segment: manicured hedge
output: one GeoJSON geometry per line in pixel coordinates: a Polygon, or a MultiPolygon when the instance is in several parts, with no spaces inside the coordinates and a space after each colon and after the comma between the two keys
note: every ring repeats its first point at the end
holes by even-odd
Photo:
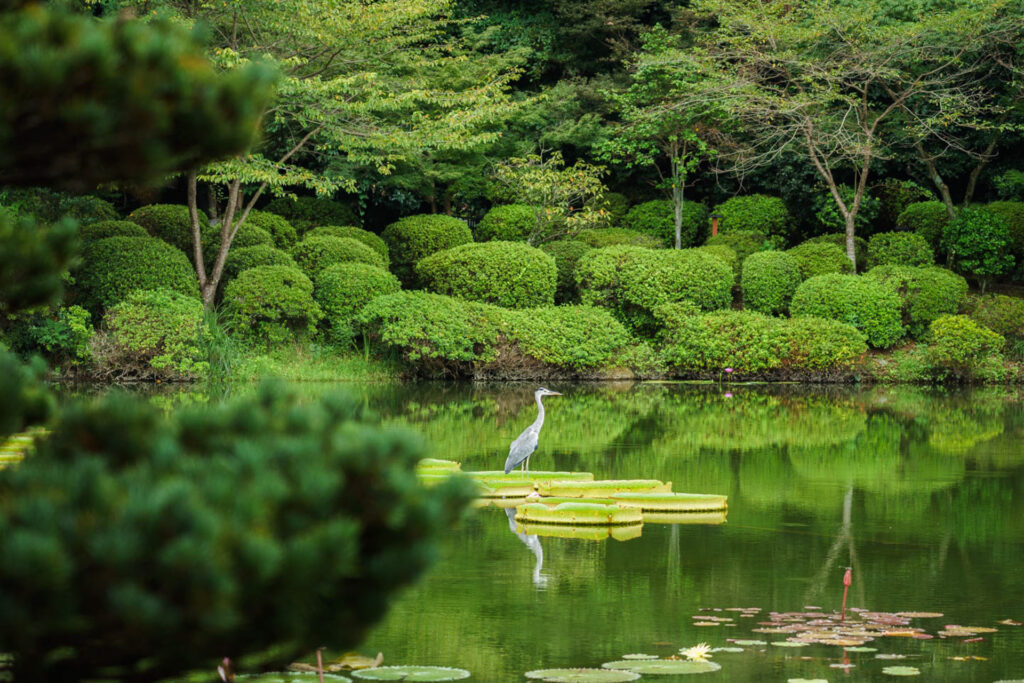
{"type": "MultiPolygon", "coordinates": [[[[280,249],[287,249],[294,245],[298,239],[297,230],[287,219],[277,214],[267,211],[262,211],[253,209],[246,218],[246,222],[262,229],[272,235],[274,245],[280,249]]],[[[233,243],[232,248],[236,247],[233,243]]]]}
{"type": "MultiPolygon", "coordinates": [[[[128,295],[125,300],[109,309],[105,316],[105,324],[112,342],[117,347],[118,365],[125,366],[137,365],[146,366],[158,377],[181,379],[191,379],[205,375],[209,368],[202,347],[206,333],[203,305],[198,299],[168,289],[138,290],[128,295]]],[[[150,373],[139,368],[140,378],[150,377],[150,373]]]]}
{"type": "MultiPolygon", "coordinates": [[[[194,242],[189,211],[188,207],[184,205],[154,204],[138,208],[128,216],[128,220],[142,226],[151,236],[161,239],[179,249],[191,258],[194,251],[193,246],[194,242]]],[[[200,222],[201,236],[205,240],[210,235],[207,215],[200,210],[198,213],[200,222]]]]}
{"type": "Polygon", "coordinates": [[[385,268],[390,262],[388,246],[381,237],[369,231],[353,226],[321,226],[312,229],[305,234],[304,238],[327,236],[334,237],[352,238],[362,242],[376,251],[385,259],[385,268]]]}
{"type": "Polygon", "coordinates": [[[797,260],[789,253],[778,251],[768,251],[751,254],[742,264],[742,292],[744,309],[770,314],[780,314],[788,311],[790,300],[802,280],[797,260]]]}
{"type": "Polygon", "coordinates": [[[950,219],[945,206],[942,201],[924,201],[909,204],[903,212],[897,217],[897,227],[903,230],[913,231],[925,238],[935,253],[940,253],[943,229],[950,219]]]}
{"type": "MultiPolygon", "coordinates": [[[[854,244],[856,267],[857,273],[865,270],[867,266],[868,242],[860,236],[854,236],[854,244]]],[[[833,244],[841,249],[844,254],[846,253],[846,237],[845,233],[837,232],[839,233],[829,233],[817,236],[804,241],[803,243],[824,243],[833,244]]]]}
{"type": "Polygon", "coordinates": [[[239,337],[257,344],[276,345],[313,334],[317,323],[322,317],[322,312],[312,296],[313,284],[301,270],[287,266],[258,266],[243,271],[226,286],[223,301],[223,309],[226,323],[231,331],[239,337]]]}
{"type": "MultiPolygon", "coordinates": [[[[275,241],[270,232],[254,224],[250,224],[248,220],[238,228],[232,241],[228,253],[236,249],[246,248],[261,245],[274,247],[275,241]]],[[[204,264],[209,271],[218,254],[220,246],[220,228],[212,225],[204,236],[203,252],[204,256],[204,264]]],[[[187,253],[191,256],[191,251],[187,253]]]]}
{"type": "Polygon", "coordinates": [[[328,199],[319,197],[299,197],[294,199],[287,197],[281,197],[270,201],[263,210],[285,217],[295,227],[300,234],[314,227],[326,225],[362,225],[356,213],[348,205],[328,199]]]}
{"type": "Polygon", "coordinates": [[[287,266],[298,268],[297,263],[288,253],[267,244],[260,244],[255,246],[236,248],[232,248],[226,256],[221,282],[225,284],[236,277],[243,271],[254,267],[272,265],[287,266]]]}
{"type": "Polygon", "coordinates": [[[937,319],[930,325],[930,342],[928,348],[928,360],[935,366],[961,371],[968,371],[989,356],[999,353],[1006,342],[1003,337],[964,315],[947,315],[937,319]]]}
{"type": "Polygon", "coordinates": [[[791,230],[793,219],[781,198],[759,194],[733,197],[714,207],[713,213],[720,214],[719,232],[730,233],[740,231],[758,232],[765,235],[785,237],[791,230]]]}
{"type": "Polygon", "coordinates": [[[733,250],[740,264],[751,254],[760,251],[773,248],[769,239],[764,233],[753,231],[732,231],[730,232],[720,232],[716,235],[710,237],[705,241],[705,246],[726,246],[733,250]]]}
{"type": "Polygon", "coordinates": [[[741,264],[736,251],[732,248],[723,244],[706,245],[706,244],[702,246],[693,248],[696,251],[709,254],[725,262],[735,274],[737,281],[741,273],[741,264]]]}
{"type": "Polygon", "coordinates": [[[871,189],[871,193],[879,199],[880,207],[878,219],[878,228],[882,231],[890,231],[899,227],[898,219],[908,206],[914,203],[929,201],[933,195],[923,187],[912,181],[890,178],[883,181],[871,189]]]}
{"type": "Polygon", "coordinates": [[[315,277],[314,298],[324,313],[323,323],[327,326],[328,333],[333,341],[344,343],[353,338],[355,315],[375,297],[395,293],[401,289],[398,279],[391,273],[376,266],[362,263],[338,263],[325,268],[315,277]]]}
{"type": "Polygon", "coordinates": [[[1003,217],[1009,228],[1011,245],[1019,261],[1024,255],[1024,202],[1016,201],[998,201],[987,204],[984,208],[1003,217]]]}
{"type": "Polygon", "coordinates": [[[120,220],[113,220],[109,221],[100,221],[81,226],[79,230],[79,235],[83,243],[91,242],[109,237],[121,236],[132,237],[145,237],[149,236],[145,229],[139,225],[130,221],[120,220]]]}
{"type": "Polygon", "coordinates": [[[533,207],[519,204],[493,206],[481,219],[475,229],[475,240],[480,241],[500,240],[505,241],[526,241],[537,226],[535,211],[533,207]]]}
{"type": "Polygon", "coordinates": [[[473,238],[470,230],[464,221],[450,216],[433,214],[420,214],[403,218],[387,226],[381,236],[387,244],[394,271],[405,284],[414,283],[414,265],[421,259],[436,252],[472,242],[473,238]]]}
{"type": "Polygon", "coordinates": [[[868,343],[875,348],[888,348],[899,342],[904,335],[901,312],[903,303],[892,287],[874,280],[853,275],[826,274],[813,277],[805,281],[797,289],[789,306],[793,317],[811,315],[850,324],[865,333],[868,343]]]}
{"type": "Polygon", "coordinates": [[[903,301],[902,312],[903,323],[912,337],[920,338],[927,332],[929,324],[942,315],[957,313],[966,301],[968,286],[964,278],[944,268],[885,265],[876,267],[865,273],[864,277],[886,284],[893,288],[903,301]]]}
{"type": "Polygon", "coordinates": [[[835,273],[850,273],[854,272],[854,266],[847,256],[844,249],[836,245],[823,242],[805,242],[788,250],[788,254],[795,259],[802,279],[806,280],[816,276],[835,273]]]}
{"type": "Polygon", "coordinates": [[[94,196],[88,195],[75,196],[43,187],[29,187],[25,188],[8,187],[4,189],[5,202],[11,206],[17,206],[19,214],[34,217],[42,223],[54,223],[65,217],[75,218],[81,226],[104,221],[115,221],[119,219],[118,212],[110,202],[94,196]]]}
{"type": "Polygon", "coordinates": [[[943,226],[942,249],[948,255],[950,266],[959,273],[977,278],[983,290],[991,279],[1010,272],[1015,262],[1011,247],[1009,222],[1001,214],[984,207],[968,207],[960,210],[956,218],[943,226]]]}
{"type": "MultiPolygon", "coordinates": [[[[665,245],[675,245],[675,232],[674,203],[668,200],[653,200],[636,205],[629,210],[622,222],[622,227],[656,237],[665,245]]],[[[690,201],[683,204],[681,228],[681,245],[687,247],[701,244],[706,236],[708,221],[708,210],[702,203],[690,201]]]]}
{"type": "Polygon", "coordinates": [[[629,328],[642,334],[652,334],[658,327],[652,311],[660,305],[677,301],[691,301],[704,310],[713,310],[730,305],[734,273],[722,259],[699,250],[653,250],[629,246],[617,246],[594,250],[583,257],[576,268],[582,303],[606,307],[629,328]]]}
{"type": "Polygon", "coordinates": [[[506,339],[517,347],[520,353],[548,365],[579,370],[607,365],[630,341],[630,335],[622,324],[604,309],[586,306],[549,306],[519,311],[506,311],[502,331],[506,339]]]}
{"type": "Polygon", "coordinates": [[[304,273],[311,278],[315,278],[318,273],[329,265],[345,262],[365,263],[382,268],[387,268],[386,260],[381,254],[355,238],[320,236],[311,236],[302,240],[291,249],[290,253],[304,273]]]}
{"type": "Polygon", "coordinates": [[[594,248],[599,248],[620,245],[626,245],[637,246],[654,249],[666,247],[666,243],[655,236],[623,228],[600,228],[598,229],[590,229],[581,231],[574,239],[581,241],[594,248]]]}
{"type": "Polygon", "coordinates": [[[554,258],[539,249],[517,242],[494,241],[466,244],[438,252],[424,258],[416,264],[415,271],[418,281],[431,291],[468,300],[494,304],[509,308],[524,308],[553,304],[557,278],[557,270],[554,258]]]}
{"type": "Polygon", "coordinates": [[[922,235],[912,232],[886,232],[873,235],[870,239],[868,245],[868,268],[883,265],[912,266],[926,266],[934,264],[934,254],[926,239],[922,235]]]}
{"type": "Polygon", "coordinates": [[[974,298],[969,305],[969,315],[973,320],[1003,336],[1010,345],[1024,353],[1024,299],[997,294],[987,294],[974,298]]]}
{"type": "Polygon", "coordinates": [[[557,280],[555,298],[556,304],[579,302],[579,292],[576,280],[576,268],[579,261],[585,254],[592,250],[591,246],[581,241],[573,239],[555,241],[546,243],[540,247],[542,251],[552,256],[555,260],[557,272],[557,280]]]}
{"type": "Polygon", "coordinates": [[[77,289],[81,292],[84,306],[96,315],[123,300],[135,290],[166,288],[194,297],[199,298],[198,282],[192,266],[182,252],[161,240],[150,237],[109,237],[92,242],[84,248],[81,266],[74,273],[77,289]]]}
{"type": "Polygon", "coordinates": [[[788,348],[786,355],[786,364],[790,367],[821,371],[849,368],[867,352],[867,340],[865,335],[853,325],[814,316],[802,316],[786,320],[784,329],[788,348]]]}

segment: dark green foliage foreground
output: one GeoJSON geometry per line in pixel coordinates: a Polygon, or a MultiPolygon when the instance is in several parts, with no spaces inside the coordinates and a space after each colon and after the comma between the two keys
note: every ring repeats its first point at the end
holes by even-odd
{"type": "Polygon", "coordinates": [[[149,680],[191,668],[212,668],[222,656],[259,655],[264,664],[280,666],[324,643],[355,645],[383,614],[394,591],[413,580],[435,559],[434,542],[474,495],[469,484],[457,479],[428,490],[419,486],[412,469],[424,452],[422,440],[408,432],[377,427],[358,404],[338,395],[306,406],[278,387],[267,386],[254,398],[218,408],[184,412],[167,421],[150,404],[115,395],[97,404],[73,405],[33,456],[0,475],[0,651],[13,653],[16,680],[66,680],[96,677],[149,680]]]}

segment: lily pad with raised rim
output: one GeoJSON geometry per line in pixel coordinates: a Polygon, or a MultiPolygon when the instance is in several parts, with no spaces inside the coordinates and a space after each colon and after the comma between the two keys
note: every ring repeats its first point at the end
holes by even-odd
{"type": "Polygon", "coordinates": [[[915,676],[920,675],[920,671],[917,667],[903,666],[891,666],[882,668],[882,673],[892,676],[915,676]]]}
{"type": "MultiPolygon", "coordinates": [[[[257,683],[318,683],[319,679],[318,673],[314,672],[273,672],[269,673],[236,676],[236,680],[257,683]]],[[[329,673],[323,673],[323,680],[332,683],[351,683],[351,679],[345,676],[329,673]]]]}
{"type": "Polygon", "coordinates": [[[692,512],[715,511],[727,509],[727,496],[711,494],[618,492],[611,496],[622,505],[638,507],[645,511],[660,512],[692,512]]]}
{"type": "Polygon", "coordinates": [[[524,674],[528,679],[539,680],[549,683],[624,683],[640,679],[640,675],[631,671],[588,668],[546,669],[531,671],[524,674]]]}
{"type": "Polygon", "coordinates": [[[567,502],[551,507],[539,502],[518,505],[515,520],[520,523],[531,523],[579,525],[628,525],[643,524],[643,512],[636,508],[626,508],[614,505],[586,502],[567,502]]]}
{"type": "Polygon", "coordinates": [[[741,646],[755,646],[768,645],[767,641],[759,640],[752,640],[739,639],[731,641],[736,645],[741,646]]]}
{"type": "Polygon", "coordinates": [[[538,482],[538,492],[543,496],[554,496],[578,498],[601,497],[607,497],[615,493],[631,492],[666,493],[671,492],[671,482],[662,482],[658,480],[640,479],[625,480],[577,481],[558,480],[538,482]]]}
{"type": "Polygon", "coordinates": [[[623,660],[603,663],[601,668],[617,670],[627,670],[644,675],[679,675],[709,673],[720,670],[722,666],[715,662],[704,660],[689,660],[657,659],[657,660],[625,661],[623,660]]]}
{"type": "Polygon", "coordinates": [[[425,683],[459,680],[470,677],[470,672],[462,669],[446,667],[432,666],[402,665],[404,666],[385,666],[353,671],[352,675],[356,678],[364,680],[387,681],[403,681],[425,683]]]}

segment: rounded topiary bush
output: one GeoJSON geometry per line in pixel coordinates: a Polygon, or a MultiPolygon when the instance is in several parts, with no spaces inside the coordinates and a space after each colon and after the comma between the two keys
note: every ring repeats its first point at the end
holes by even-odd
{"type": "Polygon", "coordinates": [[[510,241],[526,241],[537,227],[537,222],[534,208],[527,205],[517,204],[493,206],[481,219],[475,229],[475,237],[477,241],[489,241],[493,240],[510,241]]]}
{"type": "Polygon", "coordinates": [[[345,237],[314,236],[303,239],[291,249],[290,253],[300,267],[312,279],[323,269],[336,263],[349,262],[364,263],[383,268],[387,268],[387,263],[381,254],[357,239],[345,237]]]}
{"type": "Polygon", "coordinates": [[[472,301],[490,303],[509,308],[526,308],[554,303],[557,275],[555,259],[541,250],[522,243],[496,241],[465,244],[435,253],[420,260],[415,267],[417,278],[428,290],[472,301]]]}
{"type": "Polygon", "coordinates": [[[912,181],[889,178],[871,188],[871,194],[877,197],[880,203],[878,219],[878,228],[883,231],[890,231],[896,229],[899,224],[898,219],[908,206],[914,203],[929,201],[933,195],[924,188],[912,181]]]}
{"type": "Polygon", "coordinates": [[[811,315],[850,324],[865,333],[869,345],[877,348],[888,348],[899,342],[904,336],[901,311],[902,303],[900,298],[891,286],[866,278],[853,275],[828,274],[811,277],[797,288],[790,305],[790,311],[793,317],[811,315]]]}
{"type": "Polygon", "coordinates": [[[369,231],[353,226],[321,226],[312,229],[305,234],[305,238],[326,236],[333,237],[351,238],[360,241],[376,251],[385,259],[385,269],[390,262],[388,246],[381,237],[369,231]]]}
{"type": "Polygon", "coordinates": [[[774,251],[753,253],[742,264],[742,291],[744,308],[768,314],[781,314],[788,310],[790,300],[802,280],[796,259],[786,252],[774,251]]]}
{"type": "Polygon", "coordinates": [[[545,306],[522,311],[509,311],[504,317],[502,328],[505,337],[521,354],[546,364],[561,368],[581,369],[605,366],[630,342],[630,336],[625,327],[605,309],[587,306],[545,306]]]}
{"type": "Polygon", "coordinates": [[[1015,262],[1011,249],[1009,224],[1002,214],[978,207],[968,207],[960,210],[956,218],[944,225],[942,237],[942,249],[948,256],[951,268],[965,275],[974,277],[980,282],[983,293],[990,279],[1011,272],[1015,262]]]}
{"type": "Polygon", "coordinates": [[[714,207],[713,213],[720,214],[719,233],[731,233],[739,231],[756,232],[766,235],[784,237],[789,234],[793,220],[782,199],[760,194],[733,197],[714,207]]]}
{"type": "Polygon", "coordinates": [[[329,334],[335,342],[348,342],[354,336],[354,324],[356,314],[375,297],[398,292],[401,288],[397,277],[382,268],[364,263],[337,263],[322,270],[316,277],[314,285],[314,298],[324,313],[323,322],[327,325],[329,334]]]}
{"type": "Polygon", "coordinates": [[[607,308],[630,329],[651,336],[659,327],[654,312],[660,305],[681,301],[689,301],[706,311],[729,306],[734,276],[732,269],[720,258],[697,249],[679,250],[654,250],[621,245],[597,249],[583,256],[577,267],[577,278],[583,303],[607,308]]]}
{"type": "Polygon", "coordinates": [[[595,248],[600,248],[609,246],[624,245],[638,246],[653,249],[662,248],[666,246],[664,241],[655,236],[624,228],[600,228],[583,230],[573,238],[595,248]]]}
{"type": "MultiPolygon", "coordinates": [[[[161,239],[179,249],[191,257],[194,242],[190,216],[188,207],[184,205],[154,204],[138,208],[128,216],[128,220],[142,226],[151,236],[161,239]]],[[[209,222],[206,214],[200,210],[198,213],[202,237],[207,237],[209,230],[209,222]]]]}
{"type": "Polygon", "coordinates": [[[998,201],[987,204],[985,208],[989,211],[1001,216],[1008,224],[1011,247],[1018,257],[1024,257],[1024,202],[1018,201],[998,201]]]}
{"type": "Polygon", "coordinates": [[[720,232],[716,235],[711,236],[705,241],[705,246],[726,246],[733,250],[740,264],[751,254],[760,251],[773,248],[772,243],[764,233],[753,231],[735,231],[733,232],[720,232]]]}
{"type": "MultiPolygon", "coordinates": [[[[814,237],[804,241],[803,243],[824,243],[833,244],[841,249],[844,254],[846,253],[846,237],[845,233],[839,232],[828,233],[814,237]]],[[[854,246],[856,266],[857,273],[863,271],[867,266],[868,241],[858,236],[854,236],[854,246]]]]}
{"type": "Polygon", "coordinates": [[[960,276],[944,268],[885,265],[876,267],[865,273],[864,277],[889,285],[903,300],[902,315],[903,323],[912,337],[919,338],[926,334],[929,324],[941,315],[954,314],[965,304],[968,288],[967,282],[960,276]]]}
{"type": "Polygon", "coordinates": [[[944,226],[949,222],[950,218],[945,205],[941,201],[932,201],[910,203],[897,218],[897,227],[902,230],[912,231],[924,237],[935,253],[939,253],[944,226]]]}
{"type": "Polygon", "coordinates": [[[695,250],[712,255],[726,263],[734,273],[738,280],[741,270],[741,265],[736,251],[732,248],[723,244],[706,245],[694,248],[695,250]]]}
{"type": "Polygon", "coordinates": [[[867,340],[865,335],[853,325],[814,316],[801,316],[787,320],[783,331],[788,347],[786,351],[786,364],[791,367],[817,371],[825,371],[850,368],[862,356],[867,352],[867,340]]]}
{"type": "Polygon", "coordinates": [[[356,213],[348,205],[325,198],[317,197],[298,197],[293,199],[289,197],[281,197],[270,201],[263,210],[285,217],[301,234],[311,228],[326,225],[362,225],[356,213]]]}
{"type": "Polygon", "coordinates": [[[313,284],[301,270],[287,266],[258,266],[243,271],[225,287],[223,302],[224,319],[230,330],[239,337],[260,344],[273,345],[304,337],[315,332],[315,327],[323,313],[313,298],[313,284]]]}
{"type": "Polygon", "coordinates": [[[926,239],[922,235],[912,232],[886,232],[876,234],[871,237],[868,244],[868,267],[883,265],[926,266],[934,264],[934,254],[926,239]]]}
{"type": "Polygon", "coordinates": [[[576,268],[579,261],[584,255],[594,248],[579,240],[570,239],[568,240],[558,240],[544,244],[540,248],[554,258],[557,271],[557,278],[555,298],[556,303],[572,303],[579,301],[579,292],[576,280],[576,268]]]}
{"type": "Polygon", "coordinates": [[[253,225],[266,231],[272,236],[274,245],[281,249],[289,249],[298,239],[297,231],[294,226],[284,217],[268,211],[251,210],[246,219],[246,223],[253,225]]]}
{"type": "MultiPolygon", "coordinates": [[[[675,245],[675,228],[674,205],[672,201],[664,200],[653,200],[636,205],[629,210],[622,222],[623,227],[642,233],[656,236],[663,244],[675,245]]],[[[683,204],[681,226],[681,246],[686,247],[701,244],[706,236],[708,221],[708,210],[702,203],[690,201],[683,204]]]]}
{"type": "Polygon", "coordinates": [[[203,305],[199,300],[170,289],[136,290],[108,310],[105,316],[105,323],[113,349],[108,349],[104,363],[116,364],[122,380],[127,373],[137,379],[153,377],[191,379],[205,375],[209,367],[202,348],[206,333],[203,305]]]}
{"type": "Polygon", "coordinates": [[[997,294],[987,294],[975,298],[969,304],[969,315],[973,320],[1003,336],[1011,347],[1013,356],[1024,356],[1024,299],[997,294]]]}
{"type": "Polygon", "coordinates": [[[472,233],[464,221],[447,215],[429,214],[420,214],[403,218],[387,226],[381,236],[387,244],[394,271],[404,283],[414,282],[414,265],[421,259],[436,252],[473,242],[472,233]]]}
{"type": "Polygon", "coordinates": [[[109,237],[92,242],[84,248],[81,266],[75,272],[76,286],[82,294],[84,306],[96,315],[123,300],[135,290],[167,288],[192,297],[199,297],[198,281],[191,265],[183,253],[161,240],[150,237],[109,237]]]}
{"type": "Polygon", "coordinates": [[[1004,337],[977,323],[969,317],[962,315],[947,315],[936,319],[930,326],[930,341],[927,352],[929,360],[934,366],[960,371],[968,371],[981,361],[992,355],[1000,352],[1005,343],[1004,337]]]}
{"type": "Polygon", "coordinates": [[[817,276],[834,273],[850,273],[854,272],[854,266],[842,248],[833,244],[822,242],[805,242],[786,251],[796,261],[802,280],[817,276]]]}
{"type": "Polygon", "coordinates": [[[123,236],[130,237],[145,237],[149,236],[145,229],[139,225],[130,221],[118,220],[101,221],[81,226],[79,230],[79,236],[83,242],[90,242],[109,237],[123,236]]]}
{"type": "Polygon", "coordinates": [[[221,282],[226,283],[238,276],[243,271],[254,267],[271,265],[297,267],[297,263],[288,253],[267,244],[261,244],[253,246],[231,249],[226,258],[222,275],[221,282]]]}
{"type": "Polygon", "coordinates": [[[762,372],[782,367],[786,348],[780,330],[784,321],[752,311],[723,310],[695,316],[680,316],[661,333],[666,342],[663,352],[665,361],[672,367],[690,370],[723,370],[728,367],[740,372],[762,372]]]}

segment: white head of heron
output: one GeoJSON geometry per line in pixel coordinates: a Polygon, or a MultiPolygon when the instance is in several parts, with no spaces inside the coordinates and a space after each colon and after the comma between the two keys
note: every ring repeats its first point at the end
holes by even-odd
{"type": "Polygon", "coordinates": [[[541,387],[536,390],[535,395],[540,396],[558,396],[563,395],[559,392],[553,391],[548,389],[544,387],[541,387]]]}

